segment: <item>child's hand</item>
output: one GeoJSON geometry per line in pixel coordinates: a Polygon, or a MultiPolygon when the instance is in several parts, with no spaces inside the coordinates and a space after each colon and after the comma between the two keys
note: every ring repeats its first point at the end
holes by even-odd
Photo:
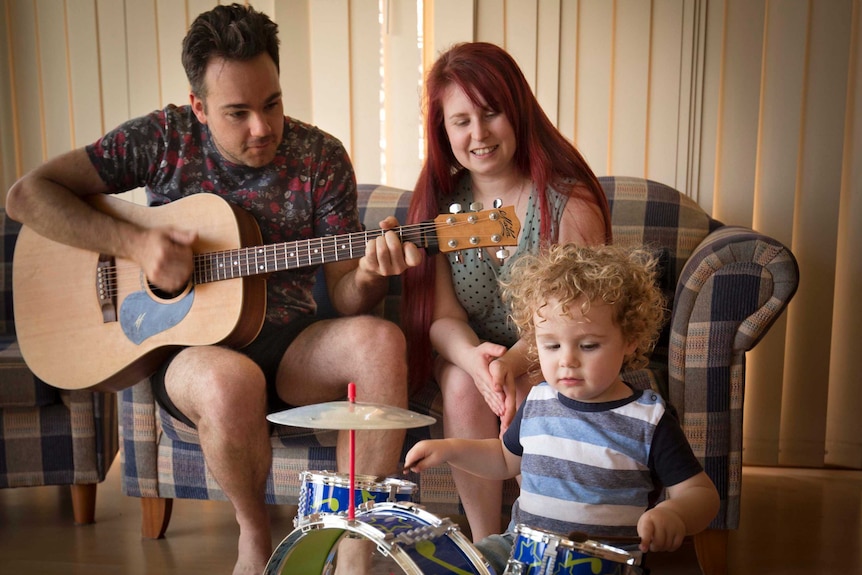
{"type": "Polygon", "coordinates": [[[680,547],[686,534],[686,526],[682,518],[672,511],[659,506],[645,512],[638,521],[637,530],[641,539],[640,550],[644,552],[653,551],[674,551],[680,547]]]}
{"type": "Polygon", "coordinates": [[[442,440],[424,440],[419,442],[409,450],[405,458],[404,471],[420,472],[425,469],[441,464],[445,462],[442,451],[442,440]]]}

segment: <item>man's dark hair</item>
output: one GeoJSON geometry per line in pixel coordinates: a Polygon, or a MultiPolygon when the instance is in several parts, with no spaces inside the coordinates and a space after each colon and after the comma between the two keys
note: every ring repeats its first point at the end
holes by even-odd
{"type": "Polygon", "coordinates": [[[183,41],[182,62],[193,93],[202,100],[206,95],[204,77],[207,64],[211,58],[245,61],[250,60],[265,52],[270,55],[278,71],[279,67],[278,38],[278,26],[266,15],[250,7],[235,3],[230,5],[220,5],[196,17],[183,41]]]}

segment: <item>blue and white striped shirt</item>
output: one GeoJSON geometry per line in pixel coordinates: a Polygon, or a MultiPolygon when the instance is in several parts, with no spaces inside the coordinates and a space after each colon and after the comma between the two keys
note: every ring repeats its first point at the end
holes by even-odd
{"type": "Polygon", "coordinates": [[[512,522],[565,535],[576,530],[595,536],[635,536],[638,519],[654,502],[662,485],[673,485],[698,473],[703,469],[693,454],[675,417],[658,393],[650,390],[636,391],[629,398],[607,403],[584,403],[561,396],[545,382],[532,389],[504,438],[505,447],[521,458],[521,494],[513,509],[512,522]],[[657,444],[670,447],[673,458],[653,457],[657,444]]]}

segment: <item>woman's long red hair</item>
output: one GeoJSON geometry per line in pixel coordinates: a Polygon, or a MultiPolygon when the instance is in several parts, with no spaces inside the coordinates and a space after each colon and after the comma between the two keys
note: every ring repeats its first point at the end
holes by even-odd
{"type": "MultiPolygon", "coordinates": [[[[611,243],[610,212],[606,197],[595,175],[579,152],[553,125],[541,108],[517,63],[505,50],[491,43],[457,43],[439,57],[426,77],[424,98],[426,151],[425,160],[412,196],[408,214],[408,223],[417,223],[437,217],[441,201],[452,197],[463,169],[452,152],[443,121],[443,97],[450,84],[458,85],[475,105],[503,113],[512,125],[517,143],[513,161],[520,172],[530,177],[536,190],[544,191],[549,187],[598,206],[604,218],[606,242],[611,243]]],[[[433,357],[429,336],[429,330],[433,313],[435,270],[433,257],[426,257],[420,265],[404,273],[401,321],[407,338],[412,390],[420,388],[431,374],[433,357]]],[[[540,236],[545,241],[551,241],[550,210],[546,194],[540,193],[540,236]]]]}

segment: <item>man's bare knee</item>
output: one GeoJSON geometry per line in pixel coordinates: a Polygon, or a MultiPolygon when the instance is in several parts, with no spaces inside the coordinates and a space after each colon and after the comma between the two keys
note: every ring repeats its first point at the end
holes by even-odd
{"type": "Polygon", "coordinates": [[[263,374],[257,366],[246,357],[233,351],[222,348],[211,348],[202,347],[185,350],[174,359],[166,373],[165,381],[168,392],[175,405],[195,423],[202,417],[225,418],[234,422],[246,416],[256,416],[266,410],[266,383],[263,374]]]}

